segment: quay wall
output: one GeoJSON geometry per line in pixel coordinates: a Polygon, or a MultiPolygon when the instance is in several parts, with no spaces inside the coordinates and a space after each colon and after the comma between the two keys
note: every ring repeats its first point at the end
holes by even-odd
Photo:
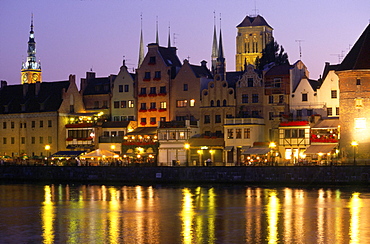
{"type": "Polygon", "coordinates": [[[185,183],[209,183],[248,184],[255,185],[260,184],[313,185],[327,184],[325,185],[366,185],[370,183],[370,166],[287,166],[271,167],[267,166],[255,167],[122,167],[100,166],[83,167],[73,166],[0,166],[0,178],[1,182],[28,181],[67,182],[98,183],[133,183],[138,184],[185,183]]]}

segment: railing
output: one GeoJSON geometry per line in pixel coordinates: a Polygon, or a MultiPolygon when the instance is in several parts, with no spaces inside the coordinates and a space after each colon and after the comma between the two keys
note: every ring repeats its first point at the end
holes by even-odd
{"type": "Polygon", "coordinates": [[[123,142],[123,138],[118,136],[116,137],[108,137],[100,136],[99,139],[99,143],[121,143],[123,142]]]}

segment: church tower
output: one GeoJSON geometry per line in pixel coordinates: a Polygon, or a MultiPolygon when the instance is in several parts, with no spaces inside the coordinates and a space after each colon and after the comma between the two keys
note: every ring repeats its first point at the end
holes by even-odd
{"type": "Polygon", "coordinates": [[[32,15],[31,22],[31,27],[28,44],[28,47],[27,54],[28,52],[27,61],[22,63],[21,76],[21,82],[22,84],[27,83],[34,83],[41,82],[42,80],[41,63],[36,61],[36,43],[34,38],[33,23],[33,17],[32,15]]]}
{"type": "Polygon", "coordinates": [[[236,71],[243,71],[246,65],[250,64],[255,65],[257,57],[260,58],[263,50],[269,42],[273,40],[273,36],[272,33],[273,29],[266,21],[262,16],[258,15],[256,17],[246,16],[244,20],[237,26],[236,49],[236,71]]]}

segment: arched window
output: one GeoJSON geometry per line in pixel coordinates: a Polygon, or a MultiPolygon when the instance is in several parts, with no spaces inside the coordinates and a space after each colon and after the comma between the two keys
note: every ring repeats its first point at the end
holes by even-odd
{"type": "Polygon", "coordinates": [[[217,107],[220,107],[220,100],[217,100],[217,107]]]}
{"type": "Polygon", "coordinates": [[[214,100],[211,100],[211,102],[210,106],[213,107],[214,107],[214,100]]]}
{"type": "Polygon", "coordinates": [[[224,108],[227,104],[226,100],[224,98],[223,103],[224,108]]]}

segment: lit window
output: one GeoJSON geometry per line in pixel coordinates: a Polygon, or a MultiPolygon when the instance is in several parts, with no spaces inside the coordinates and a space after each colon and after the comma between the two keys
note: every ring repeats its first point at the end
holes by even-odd
{"type": "Polygon", "coordinates": [[[177,107],[186,107],[187,105],[187,100],[177,100],[176,105],[177,103],[177,107]]]}
{"type": "Polygon", "coordinates": [[[363,106],[363,99],[361,98],[356,98],[355,101],[355,107],[358,108],[362,108],[363,106]]]}
{"type": "Polygon", "coordinates": [[[134,106],[134,100],[129,100],[128,102],[128,106],[129,108],[133,108],[134,106]]]}
{"type": "Polygon", "coordinates": [[[241,129],[236,129],[236,139],[241,139],[241,129]]]}
{"type": "Polygon", "coordinates": [[[160,109],[166,109],[166,102],[160,102],[160,109]]]}
{"type": "Polygon", "coordinates": [[[229,139],[233,139],[233,129],[229,129],[227,130],[228,138],[229,139]]]}
{"type": "Polygon", "coordinates": [[[195,106],[195,99],[191,99],[190,102],[189,106],[191,107],[195,106]]]}

